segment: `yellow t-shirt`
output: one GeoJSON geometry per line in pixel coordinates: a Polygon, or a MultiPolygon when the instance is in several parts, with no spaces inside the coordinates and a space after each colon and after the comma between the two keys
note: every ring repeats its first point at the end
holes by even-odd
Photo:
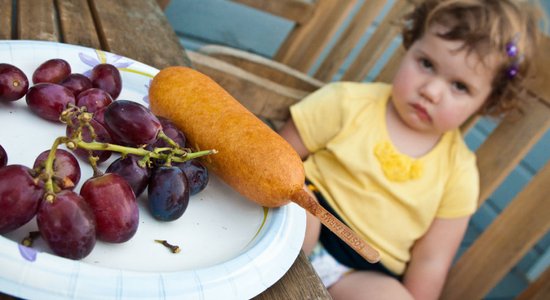
{"type": "Polygon", "coordinates": [[[336,82],[325,86],[291,107],[291,114],[302,140],[311,154],[304,163],[307,178],[316,185],[331,206],[349,226],[380,252],[382,263],[393,273],[402,274],[410,257],[410,250],[416,240],[425,234],[434,218],[455,218],[472,214],[476,210],[479,190],[479,177],[474,154],[466,146],[459,130],[446,133],[432,150],[422,157],[415,159],[400,153],[393,147],[386,128],[386,107],[391,94],[391,86],[383,83],[366,83],[336,82]]]}

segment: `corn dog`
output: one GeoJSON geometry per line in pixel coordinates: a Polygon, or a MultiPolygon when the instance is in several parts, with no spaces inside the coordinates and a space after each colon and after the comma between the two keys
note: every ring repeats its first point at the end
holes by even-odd
{"type": "Polygon", "coordinates": [[[186,135],[191,144],[196,150],[209,149],[216,149],[219,153],[207,157],[204,161],[208,168],[238,192],[254,202],[267,207],[278,207],[293,201],[320,219],[322,223],[336,234],[369,262],[379,261],[379,253],[368,245],[351,230],[322,207],[304,188],[305,175],[301,159],[291,146],[281,137],[250,112],[213,80],[204,74],[187,67],[170,67],[160,71],[154,78],[149,89],[150,108],[154,114],[171,119],[186,135]]]}

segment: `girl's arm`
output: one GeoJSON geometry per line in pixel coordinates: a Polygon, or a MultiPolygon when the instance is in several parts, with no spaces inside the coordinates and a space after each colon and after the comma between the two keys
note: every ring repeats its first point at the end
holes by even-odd
{"type": "Polygon", "coordinates": [[[309,152],[304,144],[291,117],[279,131],[279,133],[297,152],[302,159],[305,159],[309,154],[309,152]]]}
{"type": "Polygon", "coordinates": [[[403,284],[416,299],[438,299],[443,287],[448,272],[456,252],[461,242],[467,227],[470,217],[463,217],[454,219],[446,219],[436,218],[424,236],[416,242],[412,250],[412,256],[403,280],[403,284]]]}

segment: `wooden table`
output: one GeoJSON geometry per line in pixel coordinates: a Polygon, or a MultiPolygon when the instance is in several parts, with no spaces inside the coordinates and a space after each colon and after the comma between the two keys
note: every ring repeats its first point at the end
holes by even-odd
{"type": "MultiPolygon", "coordinates": [[[[190,62],[174,31],[169,24],[159,4],[163,0],[124,0],[0,0],[0,39],[13,40],[43,40],[60,42],[100,49],[128,57],[160,69],[168,66],[179,65],[191,66],[190,62]]],[[[304,254],[300,253],[290,270],[275,284],[254,299],[331,299],[304,254]]],[[[14,299],[11,297],[0,292],[0,299],[14,299]]]]}

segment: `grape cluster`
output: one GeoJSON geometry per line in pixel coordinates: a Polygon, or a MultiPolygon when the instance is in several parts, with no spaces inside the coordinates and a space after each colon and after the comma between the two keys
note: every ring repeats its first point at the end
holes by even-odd
{"type": "Polygon", "coordinates": [[[25,96],[28,108],[41,118],[66,125],[65,135],[55,139],[51,148],[39,154],[32,168],[16,164],[8,165],[8,155],[0,144],[0,234],[15,230],[35,217],[40,235],[55,254],[72,259],[81,259],[92,251],[97,240],[112,243],[123,243],[132,238],[138,229],[139,219],[139,210],[136,198],[148,189],[147,206],[152,216],[161,221],[173,221],[182,216],[188,206],[190,196],[201,192],[208,184],[208,169],[196,158],[214,153],[214,150],[192,152],[186,145],[185,135],[170,120],[153,115],[149,109],[137,102],[117,99],[122,89],[122,80],[117,68],[109,64],[100,64],[93,68],[90,78],[78,73],[71,73],[71,66],[64,59],[51,59],[38,66],[32,76],[32,87],[23,72],[14,65],[0,64],[0,101],[16,101],[25,96]],[[88,162],[94,171],[94,175],[86,180],[78,193],[74,190],[81,178],[81,169],[75,155],[88,162]],[[115,153],[121,154],[103,172],[97,166],[111,157],[115,153]],[[63,143],[70,151],[57,148],[63,143]]]}

